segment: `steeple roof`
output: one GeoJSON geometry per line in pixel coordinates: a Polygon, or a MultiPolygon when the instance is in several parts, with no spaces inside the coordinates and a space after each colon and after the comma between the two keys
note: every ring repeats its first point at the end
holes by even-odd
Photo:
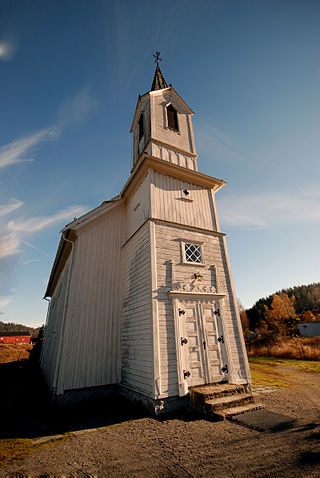
{"type": "Polygon", "coordinates": [[[158,64],[157,65],[153,81],[151,89],[151,91],[159,90],[160,89],[167,88],[168,86],[162,74],[158,64]]]}

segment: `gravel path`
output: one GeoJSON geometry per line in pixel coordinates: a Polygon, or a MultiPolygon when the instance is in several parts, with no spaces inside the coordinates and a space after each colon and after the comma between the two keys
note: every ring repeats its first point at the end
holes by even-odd
{"type": "Polygon", "coordinates": [[[277,367],[279,371],[293,384],[291,390],[282,390],[261,394],[259,398],[269,410],[282,413],[298,419],[295,426],[286,430],[273,433],[255,431],[229,421],[213,422],[192,414],[187,414],[159,420],[151,418],[144,418],[110,427],[103,430],[77,435],[61,443],[42,446],[22,460],[0,469],[0,476],[57,477],[196,477],[206,476],[246,478],[251,477],[320,477],[320,374],[295,370],[289,367],[277,367]]]}

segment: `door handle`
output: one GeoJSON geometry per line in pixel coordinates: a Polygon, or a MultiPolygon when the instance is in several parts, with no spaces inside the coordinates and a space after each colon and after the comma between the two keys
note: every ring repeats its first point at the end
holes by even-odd
{"type": "Polygon", "coordinates": [[[203,344],[204,350],[206,350],[206,341],[204,341],[203,344]]]}

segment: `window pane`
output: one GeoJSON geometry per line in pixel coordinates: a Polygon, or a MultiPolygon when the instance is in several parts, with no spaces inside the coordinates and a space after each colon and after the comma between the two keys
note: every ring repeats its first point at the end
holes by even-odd
{"type": "Polygon", "coordinates": [[[202,263],[201,248],[201,246],[199,245],[187,243],[185,245],[185,259],[187,262],[198,263],[202,263]]]}

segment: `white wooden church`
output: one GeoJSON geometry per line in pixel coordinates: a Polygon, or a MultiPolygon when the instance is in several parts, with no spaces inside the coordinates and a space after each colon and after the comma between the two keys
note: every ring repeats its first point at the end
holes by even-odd
{"type": "Polygon", "coordinates": [[[41,359],[41,367],[52,394],[58,401],[116,391],[142,402],[156,413],[182,403],[192,387],[220,382],[248,385],[250,376],[224,234],[220,230],[214,194],[225,185],[224,181],[198,172],[197,159],[192,122],[193,112],[171,85],[167,86],[157,63],[151,90],[139,97],[131,128],[133,139],[131,174],[119,195],[72,222],[64,228],[45,295],[50,300],[41,359]]]}

